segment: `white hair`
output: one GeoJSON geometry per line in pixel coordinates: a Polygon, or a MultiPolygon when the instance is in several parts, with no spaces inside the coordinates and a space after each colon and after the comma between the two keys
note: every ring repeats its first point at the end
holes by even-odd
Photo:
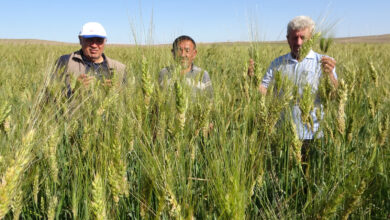
{"type": "Polygon", "coordinates": [[[315,23],[310,17],[306,16],[296,16],[298,17],[294,17],[288,24],[287,29],[287,36],[290,32],[291,31],[302,30],[308,28],[311,33],[313,31],[315,27],[315,23]]]}

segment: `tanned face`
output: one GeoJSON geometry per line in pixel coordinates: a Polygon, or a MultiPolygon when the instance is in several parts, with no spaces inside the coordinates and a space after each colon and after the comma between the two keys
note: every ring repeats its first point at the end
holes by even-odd
{"type": "Polygon", "coordinates": [[[183,40],[178,43],[176,51],[172,51],[175,59],[176,60],[181,63],[181,65],[183,69],[187,69],[191,68],[192,63],[196,56],[197,52],[196,48],[195,50],[195,45],[189,40],[183,40]]]}
{"type": "Polygon", "coordinates": [[[287,38],[287,40],[291,50],[291,54],[294,59],[299,59],[300,57],[300,51],[303,44],[305,40],[307,40],[311,37],[311,33],[308,27],[304,29],[300,30],[292,30],[288,33],[287,38]]]}
{"type": "Polygon", "coordinates": [[[95,37],[91,38],[86,38],[80,37],[80,45],[81,45],[84,56],[90,61],[96,63],[100,63],[104,60],[102,56],[104,50],[106,39],[104,38],[95,37]]]}

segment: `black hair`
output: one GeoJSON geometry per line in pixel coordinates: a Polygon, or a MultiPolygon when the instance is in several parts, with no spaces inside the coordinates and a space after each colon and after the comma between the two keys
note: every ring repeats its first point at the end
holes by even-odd
{"type": "Polygon", "coordinates": [[[174,41],[172,45],[172,50],[173,52],[176,51],[179,43],[185,40],[188,40],[192,42],[194,46],[194,49],[196,49],[196,44],[194,40],[189,36],[185,35],[184,35],[177,37],[174,41]]]}

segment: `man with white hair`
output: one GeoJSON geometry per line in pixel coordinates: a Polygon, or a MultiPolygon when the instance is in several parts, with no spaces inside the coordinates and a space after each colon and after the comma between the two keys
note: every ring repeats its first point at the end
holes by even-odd
{"type": "Polygon", "coordinates": [[[101,24],[96,22],[89,22],[84,24],[78,36],[81,47],[81,49],[73,53],[61,56],[56,63],[55,77],[60,80],[64,80],[67,88],[66,92],[68,97],[72,95],[72,90],[70,81],[71,77],[76,77],[84,86],[88,86],[94,79],[104,80],[104,85],[111,85],[114,74],[118,74],[119,79],[124,82],[126,77],[125,65],[108,57],[103,53],[107,39],[107,35],[105,30],[101,24]]]}
{"type": "MultiPolygon", "coordinates": [[[[337,76],[335,70],[336,61],[332,58],[319,54],[310,49],[309,51],[303,51],[303,44],[312,37],[314,31],[315,25],[314,21],[309,16],[297,16],[288,23],[287,30],[287,39],[290,49],[290,53],[286,54],[275,59],[271,64],[262,80],[262,82],[259,87],[259,91],[264,95],[267,93],[267,89],[274,77],[274,73],[279,72],[283,75],[288,77],[298,88],[299,95],[302,95],[303,88],[308,84],[311,86],[313,95],[317,92],[321,75],[326,74],[335,87],[337,87],[337,76]]],[[[306,144],[311,143],[319,128],[319,119],[315,113],[317,108],[321,108],[321,103],[318,96],[317,98],[316,96],[314,109],[309,113],[314,123],[310,126],[302,122],[301,117],[301,111],[298,105],[293,106],[292,113],[293,118],[299,137],[303,142],[303,152],[306,144]]],[[[250,59],[250,66],[248,70],[248,75],[253,75],[253,67],[254,61],[250,59]]]]}

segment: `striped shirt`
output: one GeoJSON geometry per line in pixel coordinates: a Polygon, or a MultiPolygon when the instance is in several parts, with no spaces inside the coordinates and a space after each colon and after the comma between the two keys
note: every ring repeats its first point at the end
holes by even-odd
{"type": "MultiPolygon", "coordinates": [[[[274,77],[275,71],[287,76],[298,88],[299,95],[301,95],[306,84],[309,84],[312,88],[312,93],[316,95],[320,81],[320,76],[322,75],[321,66],[321,58],[325,55],[318,54],[311,50],[305,58],[300,62],[293,58],[290,53],[276,58],[271,64],[262,80],[262,84],[266,89],[274,77]]],[[[316,115],[317,108],[320,108],[321,118],[323,117],[322,105],[318,96],[316,96],[314,109],[310,113],[311,118],[313,119],[313,127],[311,128],[304,124],[301,120],[301,112],[298,105],[294,105],[292,109],[293,119],[296,126],[298,135],[301,140],[314,139],[315,134],[319,129],[319,119],[316,115]]],[[[337,75],[334,67],[333,74],[337,80],[337,75]]]]}
{"type": "MultiPolygon", "coordinates": [[[[207,71],[203,70],[199,67],[195,65],[192,65],[192,67],[190,71],[185,74],[185,79],[187,83],[187,85],[191,87],[191,89],[192,87],[194,92],[205,92],[210,96],[212,96],[213,92],[213,90],[211,80],[209,75],[207,71]]],[[[174,74],[175,70],[173,66],[169,66],[162,69],[159,74],[159,82],[160,86],[164,86],[165,84],[169,85],[172,84],[173,72],[174,74]]]]}

